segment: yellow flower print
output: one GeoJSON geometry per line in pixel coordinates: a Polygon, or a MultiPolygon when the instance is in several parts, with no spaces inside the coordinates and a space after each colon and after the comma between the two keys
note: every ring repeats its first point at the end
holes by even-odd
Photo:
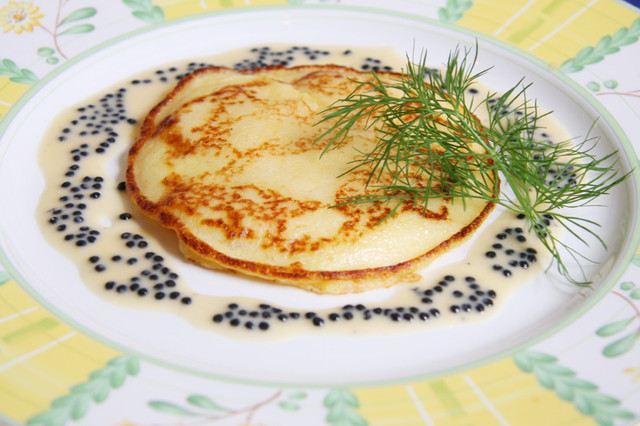
{"type": "Polygon", "coordinates": [[[640,367],[636,368],[632,367],[624,369],[624,373],[625,373],[630,375],[632,383],[636,383],[640,382],[640,367]]]}
{"type": "Polygon", "coordinates": [[[39,6],[34,6],[31,2],[21,1],[9,1],[9,3],[1,8],[0,9],[0,25],[2,26],[4,34],[13,30],[16,34],[20,34],[24,31],[32,32],[35,25],[39,27],[41,22],[37,21],[45,16],[39,12],[39,6]]]}

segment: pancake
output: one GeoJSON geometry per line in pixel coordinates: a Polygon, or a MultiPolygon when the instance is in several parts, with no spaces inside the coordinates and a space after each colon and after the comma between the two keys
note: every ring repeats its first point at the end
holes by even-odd
{"type": "MultiPolygon", "coordinates": [[[[288,67],[272,67],[240,71],[217,67],[200,69],[181,81],[173,91],[148,114],[128,155],[126,177],[128,192],[143,213],[176,232],[181,250],[188,259],[205,267],[233,271],[264,280],[325,294],[340,294],[369,291],[419,279],[418,269],[470,236],[486,218],[494,205],[480,200],[453,201],[445,198],[429,200],[427,210],[408,201],[385,220],[394,206],[384,203],[338,205],[346,198],[377,190],[365,185],[369,172],[362,168],[349,173],[354,161],[376,144],[376,130],[363,121],[354,127],[345,141],[322,154],[326,141],[316,139],[334,124],[330,121],[318,123],[321,112],[338,100],[347,97],[357,86],[353,80],[371,79],[370,74],[334,65],[288,67]]],[[[383,72],[377,75],[384,80],[399,78],[398,74],[383,72]]]]}

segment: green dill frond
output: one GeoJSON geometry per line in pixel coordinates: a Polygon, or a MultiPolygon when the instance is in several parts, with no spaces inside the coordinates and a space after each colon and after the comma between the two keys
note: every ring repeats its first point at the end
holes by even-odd
{"type": "Polygon", "coordinates": [[[331,121],[332,126],[318,138],[326,141],[324,152],[344,142],[350,130],[359,122],[365,122],[367,128],[375,126],[378,138],[374,147],[355,162],[348,173],[364,168],[369,172],[367,186],[377,189],[341,201],[340,204],[389,203],[393,209],[388,218],[402,204],[409,201],[426,209],[429,199],[446,197],[455,202],[477,199],[495,203],[524,216],[531,231],[535,233],[555,259],[558,271],[575,284],[588,285],[586,278],[572,278],[561,254],[563,250],[575,261],[584,259],[578,250],[566,246],[550,232],[549,225],[552,219],[584,243],[584,233],[593,236],[602,242],[596,231],[598,224],[587,219],[567,215],[565,210],[587,205],[626,179],[628,175],[618,176],[615,152],[598,159],[592,152],[598,141],[587,136],[582,142],[567,141],[551,145],[535,140],[534,135],[544,114],[539,113],[537,103],[526,98],[527,85],[522,80],[500,95],[492,93],[475,105],[464,96],[475,81],[489,70],[474,71],[477,55],[477,46],[474,53],[457,49],[450,54],[443,72],[435,72],[426,66],[426,54],[414,62],[408,58],[406,69],[397,80],[385,81],[373,72],[371,81],[357,81],[357,87],[352,93],[323,111],[321,122],[331,121]],[[484,123],[477,120],[475,112],[485,108],[488,118],[484,123]],[[499,191],[498,178],[508,186],[509,191],[499,191]]]}

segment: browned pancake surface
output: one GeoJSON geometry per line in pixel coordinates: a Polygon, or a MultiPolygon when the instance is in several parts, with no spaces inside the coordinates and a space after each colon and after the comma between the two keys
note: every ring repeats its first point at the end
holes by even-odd
{"type": "MultiPolygon", "coordinates": [[[[349,95],[357,86],[353,81],[369,79],[371,75],[346,68],[331,65],[237,71],[224,68],[202,68],[185,79],[145,118],[139,137],[130,150],[127,168],[127,186],[135,202],[144,213],[177,232],[182,250],[189,259],[207,267],[226,269],[320,293],[343,293],[360,292],[416,279],[415,270],[469,236],[482,222],[493,207],[492,203],[477,201],[451,203],[448,199],[431,200],[426,211],[407,202],[393,217],[379,223],[389,212],[390,206],[369,204],[336,206],[346,197],[363,194],[368,172],[364,169],[345,174],[362,154],[370,150],[376,142],[375,129],[360,123],[352,130],[345,142],[321,156],[325,143],[315,141],[332,123],[319,123],[319,113],[336,101],[349,95]]],[[[381,73],[383,79],[398,78],[394,73],[381,73]]]]}

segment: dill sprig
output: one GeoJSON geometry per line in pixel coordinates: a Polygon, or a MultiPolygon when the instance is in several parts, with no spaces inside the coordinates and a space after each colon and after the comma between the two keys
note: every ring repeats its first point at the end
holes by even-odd
{"type": "Polygon", "coordinates": [[[599,226],[594,220],[569,214],[571,208],[586,206],[624,180],[628,175],[618,176],[616,152],[598,158],[593,152],[598,140],[587,135],[581,142],[567,141],[553,144],[537,140],[534,136],[545,114],[538,113],[537,103],[526,98],[528,86],[522,80],[502,94],[491,93],[475,105],[465,95],[474,82],[488,71],[474,72],[477,53],[477,46],[475,52],[455,50],[449,55],[445,69],[441,72],[426,67],[426,54],[416,63],[407,58],[407,67],[397,79],[382,78],[374,72],[369,81],[356,81],[357,87],[352,93],[323,111],[321,122],[331,121],[331,127],[317,139],[327,139],[325,151],[345,141],[350,130],[359,123],[367,128],[374,127],[378,136],[376,144],[370,152],[364,152],[347,173],[364,168],[369,171],[366,187],[374,190],[342,200],[340,204],[387,203],[391,206],[391,217],[405,201],[427,207],[430,199],[447,198],[455,202],[476,199],[494,202],[523,216],[530,230],[536,234],[555,259],[558,271],[574,284],[590,285],[583,272],[581,278],[573,278],[561,253],[566,252],[576,262],[586,259],[579,251],[565,244],[551,232],[550,227],[554,221],[585,244],[584,232],[605,243],[594,230],[599,226]],[[488,118],[481,122],[475,114],[483,107],[488,118]],[[498,178],[508,184],[501,192],[498,178]]]}

